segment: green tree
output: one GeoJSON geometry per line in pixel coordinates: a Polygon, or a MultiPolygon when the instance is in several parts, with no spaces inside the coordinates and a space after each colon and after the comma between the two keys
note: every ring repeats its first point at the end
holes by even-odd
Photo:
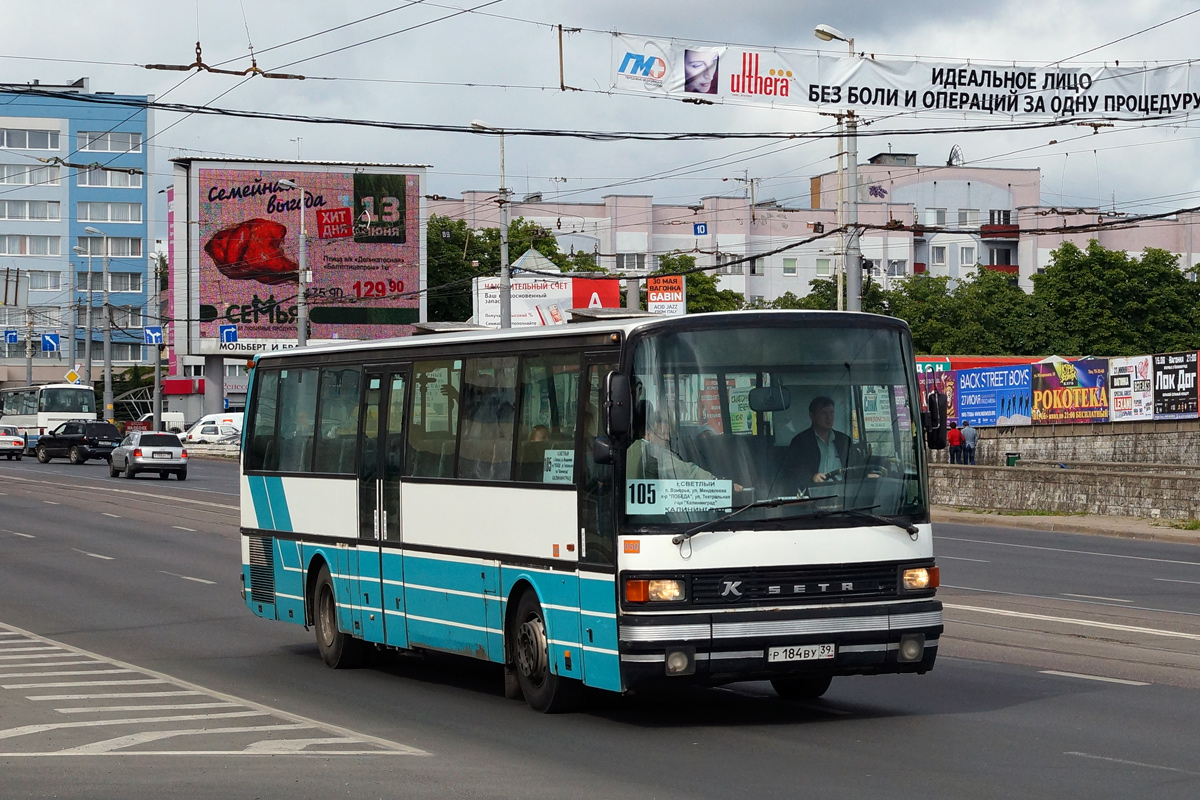
{"type": "MultiPolygon", "coordinates": [[[[837,286],[835,278],[818,278],[810,281],[810,293],[802,297],[798,297],[791,292],[786,292],[766,306],[770,308],[785,309],[837,310],[837,286]]],[[[864,283],[860,309],[869,313],[884,314],[888,313],[888,293],[876,282],[864,283]]],[[[843,308],[846,307],[845,287],[843,287],[843,308]]]]}
{"type": "Polygon", "coordinates": [[[952,291],[947,316],[953,325],[945,333],[942,352],[949,354],[968,353],[980,355],[1014,355],[1037,354],[1044,352],[1045,342],[1034,299],[1017,286],[1008,275],[980,266],[971,276],[959,281],[952,291]]]}
{"type": "Polygon", "coordinates": [[[744,304],[742,295],[731,290],[722,290],[717,287],[718,280],[716,275],[708,271],[696,272],[688,272],[695,268],[695,256],[676,252],[659,256],[659,266],[654,274],[676,274],[685,273],[684,279],[687,310],[689,314],[716,311],[728,311],[741,309],[744,304]]]}
{"type": "Polygon", "coordinates": [[[944,354],[951,352],[945,349],[954,327],[953,300],[951,296],[948,277],[917,274],[897,282],[888,297],[889,314],[904,320],[909,324],[913,337],[915,351],[919,354],[944,354]]]}
{"type": "Polygon", "coordinates": [[[1163,250],[1147,248],[1139,259],[1121,251],[1108,250],[1092,239],[1084,251],[1068,241],[1054,251],[1044,274],[1034,276],[1034,298],[1045,329],[1045,350],[1059,354],[1113,356],[1198,348],[1200,335],[1197,331],[1197,305],[1200,295],[1197,285],[1179,270],[1177,257],[1163,250]]]}

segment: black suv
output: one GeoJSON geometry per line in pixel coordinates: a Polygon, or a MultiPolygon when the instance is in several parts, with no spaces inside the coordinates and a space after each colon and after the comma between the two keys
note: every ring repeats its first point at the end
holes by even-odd
{"type": "Polygon", "coordinates": [[[37,441],[35,452],[40,463],[47,463],[54,457],[66,456],[74,464],[83,464],[90,458],[101,458],[108,460],[121,438],[120,434],[115,425],[104,421],[90,420],[70,420],[40,437],[37,441]]]}

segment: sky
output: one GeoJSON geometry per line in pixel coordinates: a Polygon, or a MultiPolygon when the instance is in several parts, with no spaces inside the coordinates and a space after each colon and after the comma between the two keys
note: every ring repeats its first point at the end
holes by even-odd
{"type": "MultiPolygon", "coordinates": [[[[163,101],[316,116],[457,125],[480,119],[492,126],[607,131],[815,131],[829,128],[834,121],[809,109],[737,105],[700,106],[609,91],[611,31],[711,42],[845,52],[845,43],[817,41],[811,30],[824,22],[855,38],[857,50],[878,55],[1046,64],[1092,50],[1075,63],[1177,61],[1196,56],[1200,15],[1200,2],[1153,0],[1052,0],[881,2],[862,0],[758,0],[751,2],[551,2],[547,0],[361,0],[353,3],[304,0],[63,0],[51,28],[37,4],[7,4],[0,56],[0,83],[62,84],[87,75],[94,91],[153,95],[163,101]],[[240,70],[250,66],[250,44],[263,70],[306,75],[306,81],[148,70],[142,64],[192,64],[199,39],[205,64],[240,70]],[[563,34],[563,81],[576,91],[560,91],[558,25],[582,30],[563,34]]],[[[885,150],[917,153],[921,164],[942,165],[957,144],[967,165],[1042,169],[1043,204],[1157,213],[1200,204],[1199,135],[1190,119],[1161,124],[1119,123],[1098,133],[1075,126],[1017,132],[911,133],[959,121],[921,117],[880,122],[889,135],[860,140],[860,158],[885,150]]],[[[742,196],[746,177],[760,179],[756,196],[807,208],[810,177],[835,168],[836,141],[603,142],[507,136],[508,184],[517,195],[540,191],[545,199],[597,201],[607,193],[654,195],[656,202],[692,204],[707,196],[742,196]]],[[[156,112],[158,169],[150,185],[171,183],[168,158],[184,156],[357,161],[430,165],[426,191],[447,196],[499,185],[497,139],[470,134],[394,131],[337,125],[238,119],[156,112]]]]}

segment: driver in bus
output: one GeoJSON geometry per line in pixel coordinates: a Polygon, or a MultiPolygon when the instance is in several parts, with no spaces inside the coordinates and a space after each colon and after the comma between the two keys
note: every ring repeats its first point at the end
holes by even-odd
{"type": "Polygon", "coordinates": [[[803,489],[813,485],[841,479],[845,469],[864,465],[865,459],[861,451],[846,434],[834,429],[835,409],[834,401],[826,396],[816,396],[809,404],[810,427],[797,434],[791,441],[781,469],[781,473],[787,486],[795,486],[803,489]]]}

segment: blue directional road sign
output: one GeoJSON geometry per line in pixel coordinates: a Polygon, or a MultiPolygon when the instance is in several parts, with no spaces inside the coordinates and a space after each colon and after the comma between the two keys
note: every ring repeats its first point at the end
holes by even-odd
{"type": "Polygon", "coordinates": [[[41,348],[43,352],[58,352],[60,349],[60,343],[59,334],[55,333],[43,333],[41,336],[41,348]]]}
{"type": "Polygon", "coordinates": [[[19,341],[19,333],[15,330],[6,330],[4,333],[4,340],[6,344],[17,344],[19,341]]]}
{"type": "Polygon", "coordinates": [[[235,325],[219,325],[219,340],[223,343],[235,343],[238,341],[237,326],[235,325]]]}
{"type": "Polygon", "coordinates": [[[157,345],[163,343],[163,330],[162,326],[147,326],[143,328],[144,344],[157,345]]]}
{"type": "Polygon", "coordinates": [[[228,411],[229,407],[229,401],[228,397],[224,397],[226,398],[223,398],[223,409],[228,411]]]}
{"type": "Polygon", "coordinates": [[[708,236],[708,228],[707,223],[694,223],[693,227],[695,236],[708,236]]]}

